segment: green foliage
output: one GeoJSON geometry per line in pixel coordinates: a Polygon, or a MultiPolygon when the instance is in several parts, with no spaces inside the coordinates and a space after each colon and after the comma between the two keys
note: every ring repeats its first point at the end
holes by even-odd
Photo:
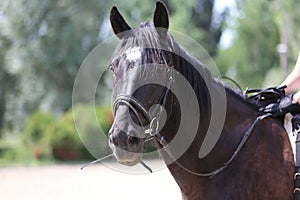
{"type": "Polygon", "coordinates": [[[104,19],[103,10],[105,7],[102,1],[93,0],[88,3],[78,2],[75,4],[71,1],[61,1],[58,3],[55,1],[48,1],[45,3],[37,3],[40,1],[32,0],[26,3],[25,6],[30,6],[40,4],[41,10],[31,10],[34,12],[28,13],[27,17],[36,19],[36,27],[30,32],[30,36],[35,38],[28,48],[30,53],[29,55],[31,63],[36,73],[42,76],[44,84],[55,93],[54,103],[58,106],[65,110],[71,108],[71,100],[70,98],[73,87],[74,79],[77,71],[84,58],[99,41],[98,36],[101,27],[97,28],[100,25],[104,19]],[[40,15],[40,19],[33,16],[40,15]]]}
{"type": "MultiPolygon", "coordinates": [[[[100,0],[92,0],[88,2],[72,1],[68,0],[54,1],[49,0],[41,1],[37,0],[17,1],[2,0],[0,4],[0,75],[0,95],[0,127],[3,120],[11,129],[21,130],[27,116],[34,112],[38,106],[43,105],[49,110],[56,110],[63,112],[71,108],[71,96],[76,73],[87,54],[102,40],[107,38],[111,32],[109,21],[109,11],[112,5],[117,5],[124,16],[134,28],[142,22],[152,18],[155,1],[142,1],[134,0],[128,1],[118,0],[114,1],[100,0]]],[[[216,51],[221,29],[216,25],[212,30],[212,8],[215,1],[207,0],[190,0],[186,1],[164,0],[170,9],[171,20],[171,28],[177,30],[185,32],[202,44],[212,55],[216,51]],[[198,9],[201,5],[205,9],[198,9]]],[[[108,61],[101,61],[100,64],[106,63],[108,61]]]]}
{"type": "Polygon", "coordinates": [[[108,135],[108,132],[113,122],[113,117],[111,109],[111,106],[103,106],[101,107],[97,107],[96,111],[96,115],[100,126],[104,133],[104,134],[108,135]]]}
{"type": "Polygon", "coordinates": [[[300,1],[289,1],[281,0],[277,1],[247,0],[237,0],[238,5],[238,9],[229,21],[229,29],[233,32],[235,36],[231,45],[225,49],[220,49],[216,59],[217,65],[221,68],[222,72],[240,82],[243,88],[250,87],[264,87],[277,85],[281,83],[289,70],[283,68],[280,70],[280,64],[279,55],[277,51],[277,45],[280,43],[286,43],[288,48],[289,68],[294,67],[300,44],[299,35],[300,28],[299,13],[300,1]]]}
{"type": "Polygon", "coordinates": [[[279,0],[275,1],[271,4],[273,8],[275,14],[275,18],[277,26],[282,30],[279,31],[285,32],[288,47],[289,59],[292,68],[295,63],[298,55],[300,43],[300,33],[299,35],[300,27],[300,17],[299,19],[300,11],[300,2],[297,0],[291,0],[287,1],[283,0],[279,0]]]}
{"type": "Polygon", "coordinates": [[[106,0],[92,0],[88,2],[76,2],[68,0],[56,1],[47,0],[43,1],[36,0],[20,1],[14,1],[4,0],[0,2],[0,106],[0,126],[2,121],[9,122],[10,128],[21,130],[27,116],[29,115],[41,104],[47,102],[46,107],[51,110],[67,111],[71,106],[71,97],[74,79],[77,71],[84,58],[99,41],[107,36],[102,35],[103,24],[110,6],[106,0]]]}
{"type": "MultiPolygon", "coordinates": [[[[29,148],[21,142],[18,143],[14,145],[10,144],[1,144],[0,147],[0,165],[9,165],[18,163],[27,164],[35,164],[37,160],[35,159],[37,159],[34,154],[31,148],[29,148]]],[[[45,160],[46,159],[42,160],[45,161],[45,160]]]]}
{"type": "Polygon", "coordinates": [[[39,145],[31,143],[25,143],[24,138],[19,136],[18,133],[11,132],[5,137],[9,137],[5,141],[4,139],[0,139],[0,165],[24,164],[29,165],[35,164],[38,163],[42,158],[43,162],[49,162],[49,157],[48,150],[46,147],[42,147],[39,143],[39,145]]]}
{"type": "Polygon", "coordinates": [[[210,56],[215,56],[217,51],[218,45],[223,29],[223,24],[228,11],[222,11],[222,13],[218,13],[214,8],[215,0],[203,0],[192,1],[180,0],[178,1],[167,1],[167,2],[171,9],[171,28],[184,33],[199,43],[207,51],[210,56]]]}
{"type": "Polygon", "coordinates": [[[222,66],[224,71],[226,71],[228,75],[240,82],[243,87],[260,87],[268,70],[279,65],[276,49],[279,39],[279,33],[273,17],[273,12],[270,7],[268,1],[254,0],[252,1],[245,1],[240,16],[237,20],[236,27],[233,27],[236,32],[236,37],[230,47],[219,52],[218,58],[217,62],[218,66],[222,66]]]}
{"type": "Polygon", "coordinates": [[[77,134],[79,135],[81,140],[85,146],[87,146],[89,151],[94,157],[98,157],[108,152],[109,150],[107,139],[107,135],[110,128],[113,122],[113,118],[110,106],[98,106],[94,107],[87,105],[80,104],[73,107],[72,111],[74,116],[74,121],[76,125],[77,134]]]}
{"type": "Polygon", "coordinates": [[[80,138],[78,136],[76,132],[75,126],[74,124],[72,112],[68,112],[65,114],[54,123],[50,126],[47,129],[46,134],[47,140],[52,147],[56,147],[73,148],[77,149],[81,144],[80,138]]]}
{"type": "Polygon", "coordinates": [[[25,157],[32,161],[32,159],[47,160],[53,158],[61,160],[88,159],[93,159],[83,144],[97,148],[97,152],[105,153],[108,149],[107,144],[107,138],[104,134],[99,141],[99,135],[103,134],[99,130],[102,130],[107,135],[108,131],[111,126],[113,119],[110,106],[99,106],[95,108],[88,105],[78,105],[64,114],[60,117],[56,119],[54,117],[51,113],[43,112],[38,111],[32,114],[27,121],[25,127],[22,141],[18,144],[18,148],[10,148],[11,145],[0,145],[0,155],[13,160],[19,160],[19,157],[25,157]],[[26,151],[22,151],[23,147],[26,147],[26,151]],[[75,119],[74,116],[80,116],[75,119]],[[1,155],[1,148],[3,153],[1,155]]]}
{"type": "Polygon", "coordinates": [[[282,77],[281,74],[280,68],[276,67],[275,67],[271,69],[266,73],[266,75],[264,81],[262,84],[263,84],[263,87],[266,87],[274,85],[279,85],[281,82],[282,77]]]}
{"type": "Polygon", "coordinates": [[[40,160],[43,159],[49,159],[51,156],[48,148],[48,144],[45,139],[47,129],[55,123],[55,119],[52,113],[46,112],[42,112],[38,111],[34,113],[27,119],[27,121],[25,125],[24,132],[22,140],[22,144],[19,146],[27,146],[33,157],[40,160]]]}
{"type": "Polygon", "coordinates": [[[55,120],[53,114],[46,112],[38,112],[40,111],[33,113],[27,120],[24,131],[24,140],[28,142],[37,143],[41,143],[43,138],[45,137],[45,135],[47,128],[53,124],[55,120]]]}
{"type": "Polygon", "coordinates": [[[100,133],[99,125],[107,135],[107,133],[112,123],[112,116],[111,111],[109,106],[103,106],[94,108],[88,105],[78,105],[71,110],[67,112],[53,124],[47,128],[46,139],[54,154],[56,149],[61,149],[74,151],[77,155],[73,159],[85,159],[91,157],[84,146],[83,143],[91,148],[92,147],[97,148],[97,152],[107,150],[107,138],[102,135],[103,140],[99,139],[99,133],[101,137],[101,131],[100,133]],[[98,115],[93,115],[96,113],[98,115]]]}
{"type": "Polygon", "coordinates": [[[12,70],[6,66],[6,62],[5,62],[7,54],[7,49],[11,48],[12,42],[8,37],[4,36],[3,31],[0,27],[0,138],[1,136],[1,128],[4,127],[5,120],[4,118],[7,111],[7,109],[6,105],[9,100],[10,95],[15,95],[17,91],[18,93],[17,86],[19,76],[18,75],[13,73],[13,70],[12,70]]]}

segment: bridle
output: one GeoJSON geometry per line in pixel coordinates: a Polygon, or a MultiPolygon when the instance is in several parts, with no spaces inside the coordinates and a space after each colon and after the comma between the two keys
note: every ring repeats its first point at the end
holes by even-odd
{"type": "MultiPolygon", "coordinates": [[[[225,169],[230,164],[240,151],[248,139],[256,125],[265,118],[270,116],[270,114],[266,114],[258,117],[256,119],[246,131],[235,151],[229,159],[219,167],[212,171],[207,173],[200,173],[194,172],[186,168],[179,163],[171,151],[166,140],[164,138],[159,131],[159,125],[160,119],[162,112],[162,107],[159,107],[160,110],[150,113],[146,107],[137,99],[131,95],[122,94],[122,95],[117,96],[113,102],[113,113],[115,117],[117,110],[120,105],[125,105],[131,109],[134,114],[137,118],[141,126],[143,124],[140,118],[141,114],[146,120],[148,125],[144,132],[143,136],[144,140],[148,140],[153,138],[161,145],[163,149],[167,154],[173,162],[186,171],[192,174],[199,176],[212,178],[219,173],[225,169]],[[152,115],[156,112],[157,114],[152,115]]],[[[174,81],[174,67],[167,68],[167,79],[166,86],[163,92],[159,102],[164,108],[166,105],[167,97],[169,92],[171,91],[171,87],[174,81]]],[[[151,172],[152,172],[151,168],[146,165],[142,160],[141,164],[151,172]]]]}
{"type": "Polygon", "coordinates": [[[144,117],[147,123],[148,124],[146,129],[144,129],[144,139],[154,138],[163,146],[167,144],[164,139],[159,132],[159,124],[161,116],[163,111],[162,109],[166,107],[167,99],[169,93],[170,93],[172,85],[174,81],[174,68],[172,67],[168,67],[166,71],[167,75],[167,79],[166,86],[163,91],[159,103],[162,107],[156,107],[156,109],[151,112],[148,111],[148,110],[138,99],[131,95],[121,94],[123,95],[118,95],[114,101],[113,102],[113,113],[115,117],[117,110],[120,105],[125,105],[130,108],[130,109],[134,114],[138,120],[140,125],[144,124],[143,123],[140,117],[140,114],[144,117]]]}

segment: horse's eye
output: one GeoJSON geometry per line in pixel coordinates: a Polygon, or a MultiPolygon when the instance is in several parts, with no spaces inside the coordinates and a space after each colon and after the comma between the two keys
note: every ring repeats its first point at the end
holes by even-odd
{"type": "Polygon", "coordinates": [[[113,72],[114,72],[114,66],[115,65],[111,64],[106,68],[108,69],[113,72]]]}
{"type": "Polygon", "coordinates": [[[118,67],[119,63],[119,59],[114,59],[108,67],[112,72],[115,72],[118,67]]]}

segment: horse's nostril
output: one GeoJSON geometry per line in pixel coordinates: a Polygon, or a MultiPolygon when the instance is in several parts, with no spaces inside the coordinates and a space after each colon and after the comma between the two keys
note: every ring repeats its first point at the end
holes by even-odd
{"type": "Polygon", "coordinates": [[[130,146],[133,146],[139,143],[140,139],[136,137],[130,136],[128,138],[128,142],[130,146]]]}
{"type": "Polygon", "coordinates": [[[124,137],[121,136],[123,136],[122,133],[117,130],[114,130],[110,132],[109,135],[109,141],[111,144],[118,145],[119,143],[124,137]]]}
{"type": "Polygon", "coordinates": [[[112,143],[113,143],[113,140],[112,135],[113,134],[109,133],[109,142],[112,143]]]}

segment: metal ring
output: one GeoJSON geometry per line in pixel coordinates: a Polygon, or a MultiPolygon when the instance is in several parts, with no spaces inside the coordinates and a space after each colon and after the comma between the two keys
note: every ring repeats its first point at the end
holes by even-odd
{"type": "Polygon", "coordinates": [[[294,193],[299,192],[300,192],[300,188],[295,188],[294,191],[294,193]]]}
{"type": "Polygon", "coordinates": [[[295,173],[294,176],[294,180],[298,179],[297,178],[297,176],[300,176],[300,173],[295,173]]]}
{"type": "Polygon", "coordinates": [[[155,116],[151,121],[149,127],[149,129],[145,130],[145,134],[150,134],[148,135],[153,136],[158,132],[159,126],[159,122],[155,116]],[[153,126],[156,125],[156,127],[153,126]]]}

